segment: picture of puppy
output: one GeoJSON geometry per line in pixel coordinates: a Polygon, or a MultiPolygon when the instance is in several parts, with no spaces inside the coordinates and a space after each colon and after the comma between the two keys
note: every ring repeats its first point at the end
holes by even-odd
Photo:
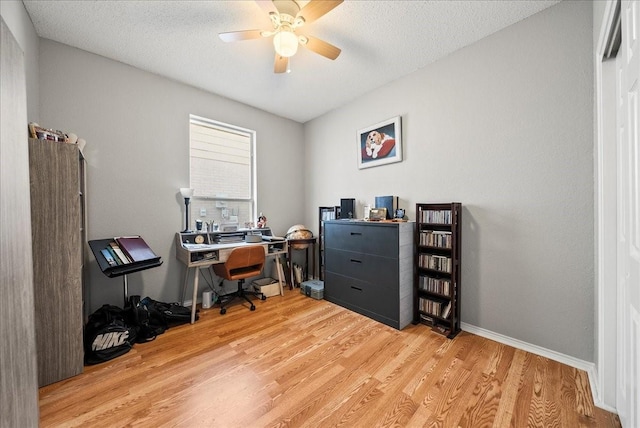
{"type": "Polygon", "coordinates": [[[369,132],[366,141],[366,155],[373,158],[377,158],[379,153],[383,147],[385,143],[394,139],[387,135],[376,130],[369,132]]]}
{"type": "Polygon", "coordinates": [[[402,161],[402,141],[401,118],[402,117],[398,116],[358,130],[357,136],[358,154],[358,167],[359,169],[372,167],[402,161]]]}

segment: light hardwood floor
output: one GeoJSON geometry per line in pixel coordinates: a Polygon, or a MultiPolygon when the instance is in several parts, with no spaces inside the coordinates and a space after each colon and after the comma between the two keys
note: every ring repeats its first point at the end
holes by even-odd
{"type": "Polygon", "coordinates": [[[586,372],[464,332],[452,341],[432,332],[424,325],[411,326],[399,331],[323,300],[317,301],[287,290],[284,297],[279,296],[256,302],[255,312],[240,304],[231,306],[223,317],[216,308],[201,311],[201,318],[197,323],[172,328],[152,342],[137,345],[127,354],[109,362],[85,368],[84,374],[39,389],[41,426],[118,427],[122,426],[177,427],[358,427],[390,426],[413,427],[618,427],[617,416],[593,406],[586,372]]]}

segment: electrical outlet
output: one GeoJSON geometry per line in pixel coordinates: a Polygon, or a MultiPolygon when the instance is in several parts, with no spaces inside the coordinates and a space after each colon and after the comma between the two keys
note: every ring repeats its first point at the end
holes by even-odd
{"type": "Polygon", "coordinates": [[[202,217],[206,217],[207,213],[206,215],[206,208],[201,208],[200,211],[200,216],[202,217]]]}

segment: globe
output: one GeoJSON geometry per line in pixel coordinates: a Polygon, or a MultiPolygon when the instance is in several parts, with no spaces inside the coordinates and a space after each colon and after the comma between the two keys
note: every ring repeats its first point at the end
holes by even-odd
{"type": "MultiPolygon", "coordinates": [[[[307,239],[313,237],[313,233],[305,226],[301,224],[296,225],[292,226],[288,229],[286,236],[287,239],[307,239]]],[[[291,248],[296,250],[300,250],[308,248],[309,244],[292,244],[291,248]]]]}

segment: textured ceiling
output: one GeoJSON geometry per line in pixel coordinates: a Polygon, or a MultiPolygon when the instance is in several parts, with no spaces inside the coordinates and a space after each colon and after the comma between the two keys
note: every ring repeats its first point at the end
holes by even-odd
{"type": "Polygon", "coordinates": [[[302,123],[317,117],[383,85],[415,71],[461,48],[557,3],[560,0],[434,1],[379,1],[347,0],[324,16],[300,29],[299,33],[314,36],[342,48],[341,54],[334,62],[303,48],[290,60],[291,73],[273,74],[274,51],[271,38],[225,43],[216,35],[220,32],[272,28],[268,15],[253,1],[88,1],[25,1],[23,1],[39,36],[85,50],[258,108],[302,123]]]}

